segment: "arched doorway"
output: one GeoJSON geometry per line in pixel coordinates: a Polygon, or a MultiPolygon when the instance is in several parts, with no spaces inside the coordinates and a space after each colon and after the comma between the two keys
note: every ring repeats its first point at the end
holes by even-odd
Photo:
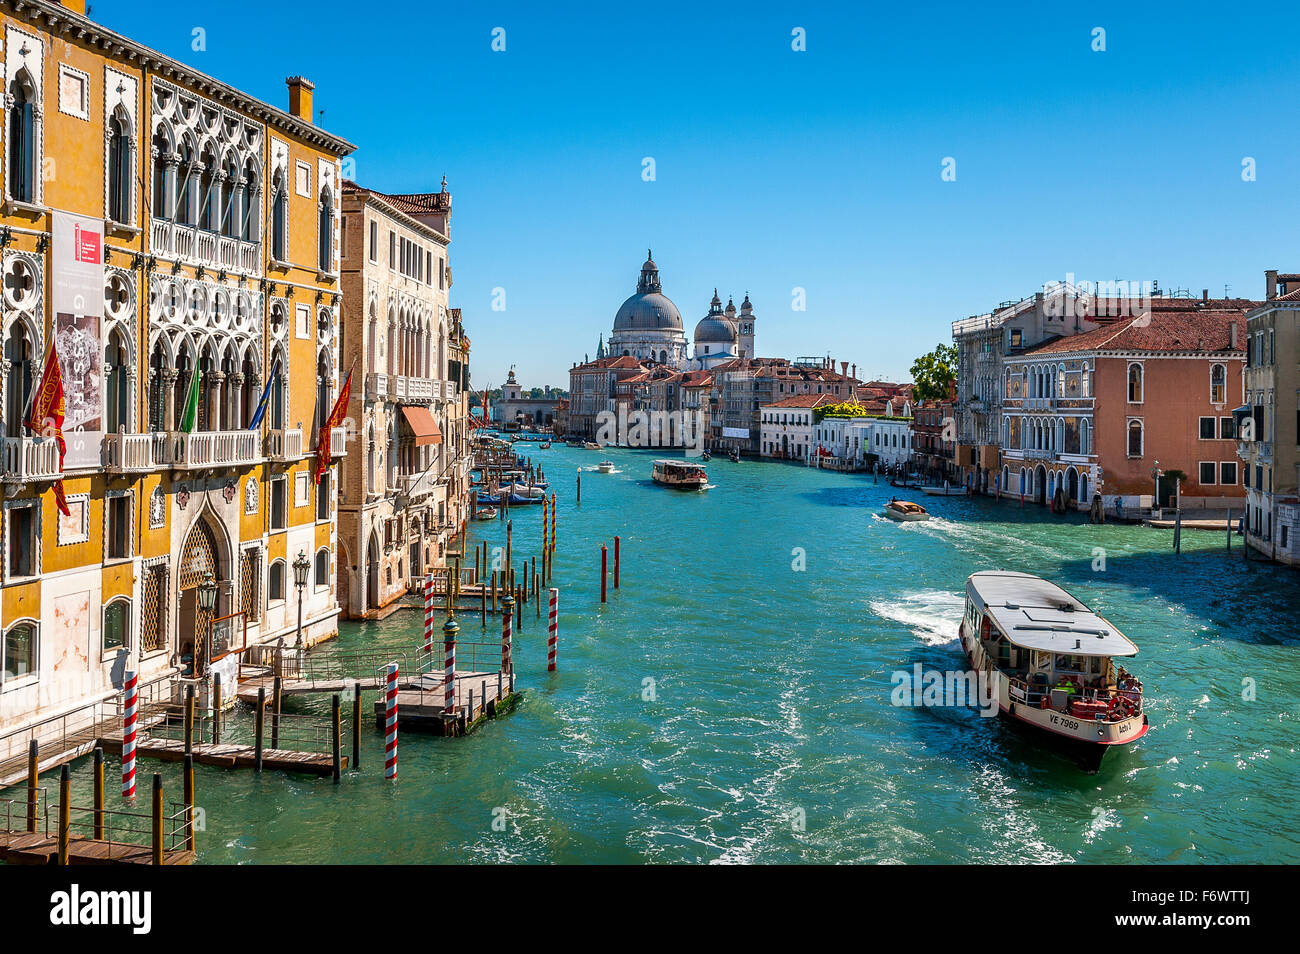
{"type": "MultiPolygon", "coordinates": [[[[198,606],[198,588],[210,574],[213,581],[219,584],[228,579],[221,556],[222,552],[215,533],[207,520],[200,518],[190,530],[181,552],[177,576],[179,593],[178,610],[178,627],[182,664],[195,674],[202,676],[207,658],[205,642],[211,620],[204,615],[198,606]]],[[[224,588],[218,584],[217,600],[212,614],[214,619],[226,613],[224,588]]]]}
{"type": "Polygon", "coordinates": [[[366,558],[367,590],[366,597],[361,608],[362,612],[368,609],[379,605],[379,546],[377,534],[372,530],[367,548],[366,558]]]}
{"type": "Polygon", "coordinates": [[[1073,466],[1067,470],[1067,500],[1078,502],[1080,498],[1079,476],[1077,471],[1073,466]]]}
{"type": "Polygon", "coordinates": [[[1034,490],[1034,498],[1035,502],[1041,505],[1045,505],[1047,500],[1047,473],[1045,467],[1040,464],[1035,471],[1034,481],[1035,485],[1034,490]]]}

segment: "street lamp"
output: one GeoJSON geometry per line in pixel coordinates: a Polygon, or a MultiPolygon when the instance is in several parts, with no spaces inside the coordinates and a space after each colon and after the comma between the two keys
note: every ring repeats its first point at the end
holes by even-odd
{"type": "Polygon", "coordinates": [[[1159,461],[1155,460],[1151,473],[1154,483],[1155,498],[1153,504],[1153,510],[1160,508],[1160,502],[1159,498],[1160,490],[1160,478],[1163,472],[1160,468],[1159,461]]]}
{"type": "Polygon", "coordinates": [[[212,631],[213,616],[216,600],[217,588],[212,571],[206,571],[202,581],[197,588],[197,602],[206,619],[206,634],[203,657],[203,671],[206,671],[206,664],[211,655],[211,648],[210,643],[212,631]]]}
{"type": "Polygon", "coordinates": [[[298,592],[298,609],[297,632],[295,644],[295,649],[301,649],[303,645],[302,632],[302,621],[303,591],[306,586],[310,563],[305,556],[304,551],[300,551],[292,565],[295,585],[298,592]]]}

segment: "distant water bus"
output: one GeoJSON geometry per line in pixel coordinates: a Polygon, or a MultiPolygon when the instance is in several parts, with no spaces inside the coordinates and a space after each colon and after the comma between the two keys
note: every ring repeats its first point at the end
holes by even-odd
{"type": "Polygon", "coordinates": [[[652,478],[656,483],[676,489],[689,490],[699,490],[706,489],[708,485],[708,477],[705,468],[699,464],[681,460],[660,459],[653,462],[652,478]]]}
{"type": "Polygon", "coordinates": [[[1096,772],[1106,752],[1141,738],[1149,728],[1143,708],[1142,684],[1115,661],[1136,655],[1139,649],[1113,625],[1055,584],[1031,574],[1001,571],[982,571],[968,578],[964,619],[959,630],[960,641],[971,665],[997,702],[1000,714],[1046,733],[1048,739],[1080,760],[1086,770],[1096,772]]]}

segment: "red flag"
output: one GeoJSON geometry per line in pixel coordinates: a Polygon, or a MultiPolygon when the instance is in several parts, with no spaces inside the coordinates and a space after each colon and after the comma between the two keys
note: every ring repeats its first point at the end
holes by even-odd
{"type": "MultiPolygon", "coordinates": [[[[32,400],[26,426],[38,436],[46,438],[52,437],[56,440],[59,452],[60,468],[62,473],[66,444],[62,429],[65,418],[65,397],[61,371],[55,340],[52,335],[45,362],[45,366],[32,400]]],[[[54,483],[55,500],[59,510],[65,515],[70,515],[64,492],[62,479],[54,483]]]]}
{"type": "Polygon", "coordinates": [[[315,484],[319,485],[324,472],[330,463],[330,454],[329,450],[330,432],[335,428],[341,425],[349,401],[352,373],[350,369],[334,406],[329,416],[319,432],[316,460],[313,472],[313,480],[315,484]]]}

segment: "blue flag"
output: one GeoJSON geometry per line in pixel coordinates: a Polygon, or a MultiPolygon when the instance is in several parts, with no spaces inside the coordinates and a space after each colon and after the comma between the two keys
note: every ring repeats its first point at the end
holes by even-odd
{"type": "Polygon", "coordinates": [[[277,357],[272,366],[263,394],[247,427],[250,431],[259,429],[264,419],[273,387],[280,373],[280,361],[277,357]]]}

